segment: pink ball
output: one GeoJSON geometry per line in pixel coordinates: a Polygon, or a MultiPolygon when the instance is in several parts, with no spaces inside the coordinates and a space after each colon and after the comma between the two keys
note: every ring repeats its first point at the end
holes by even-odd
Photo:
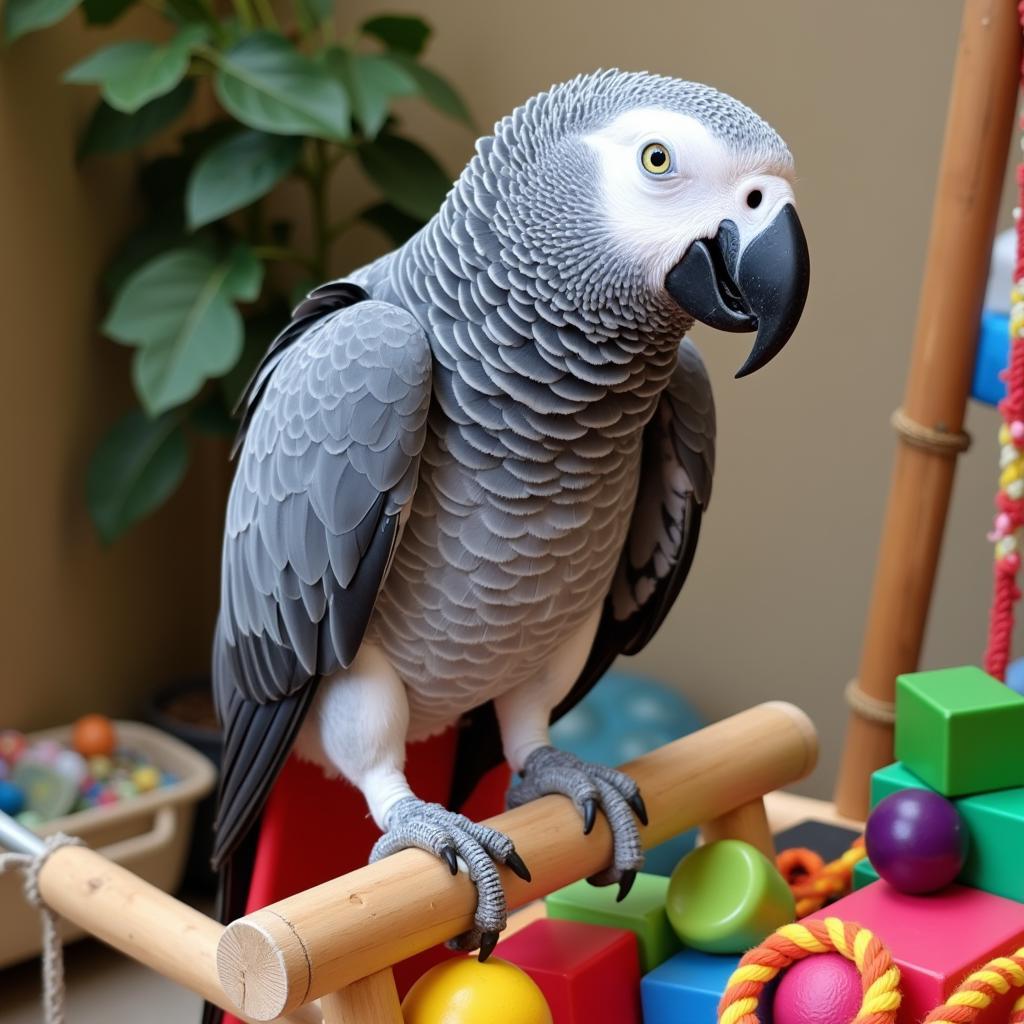
{"type": "Polygon", "coordinates": [[[838,953],[809,955],[785,971],[779,983],[773,1003],[772,1014],[773,1024],[848,1024],[855,1019],[862,1003],[862,981],[855,965],[838,953]]]}

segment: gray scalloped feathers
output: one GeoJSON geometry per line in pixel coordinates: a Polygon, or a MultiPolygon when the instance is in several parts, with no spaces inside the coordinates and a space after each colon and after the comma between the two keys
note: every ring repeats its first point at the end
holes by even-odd
{"type": "Polygon", "coordinates": [[[272,346],[249,389],[225,532],[221,610],[215,641],[215,692],[227,739],[215,857],[223,863],[251,829],[321,677],[350,664],[364,637],[381,648],[408,686],[414,738],[471,714],[474,725],[460,746],[475,749],[457,781],[462,792],[502,754],[481,706],[503,691],[537,677],[576,628],[599,608],[604,616],[590,659],[565,709],[597,679],[618,653],[641,648],[669,609],[689,569],[714,468],[714,411],[708,379],[695,349],[679,342],[692,322],[609,243],[591,151],[579,138],[633,106],[659,105],[700,119],[732,147],[787,163],[789,155],[776,133],[742,104],[707,87],[644,74],[607,71],[575,79],[529,100],[485,137],[436,216],[402,248],[313,293],[272,346]]]}

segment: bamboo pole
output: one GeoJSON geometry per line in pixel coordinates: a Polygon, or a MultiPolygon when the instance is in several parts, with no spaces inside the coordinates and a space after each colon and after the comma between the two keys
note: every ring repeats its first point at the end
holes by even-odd
{"type": "Polygon", "coordinates": [[[951,492],[958,438],[961,433],[974,359],[977,334],[1017,95],[1021,44],[1016,4],[1011,0],[965,0],[910,369],[904,397],[901,438],[896,456],[858,678],[859,691],[868,699],[851,700],[851,714],[835,797],[838,814],[863,820],[867,815],[869,775],[893,759],[892,705],[896,675],[914,670],[918,663],[951,492]]]}
{"type": "MultiPolygon", "coordinates": [[[[250,1016],[262,1020],[283,1014],[469,929],[476,902],[475,889],[464,872],[454,879],[440,861],[419,850],[407,850],[243,917],[226,928],[218,952],[218,970],[224,990],[250,1016]]],[[[810,773],[817,759],[817,738],[809,718],[791,704],[765,703],[671,743],[624,766],[641,787],[651,822],[642,832],[643,845],[650,847],[688,828],[720,817],[810,773]]],[[[487,823],[509,835],[533,875],[529,884],[500,869],[509,904],[513,909],[607,866],[612,854],[610,831],[601,815],[591,835],[583,836],[578,812],[565,797],[549,796],[493,818],[487,823]]]]}
{"type": "MultiPolygon", "coordinates": [[[[224,929],[222,925],[84,846],[66,846],[57,849],[47,857],[38,877],[40,894],[44,903],[61,917],[74,923],[116,949],[223,1008],[238,1014],[221,987],[216,970],[216,951],[224,929]]],[[[311,1006],[284,1018],[292,1024],[317,1024],[321,1015],[311,1006]]]]}

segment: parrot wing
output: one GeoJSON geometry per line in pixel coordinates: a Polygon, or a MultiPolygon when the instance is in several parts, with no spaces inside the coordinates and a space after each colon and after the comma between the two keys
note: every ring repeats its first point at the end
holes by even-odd
{"type": "Polygon", "coordinates": [[[228,505],[222,565],[221,607],[214,640],[214,696],[225,737],[213,863],[222,867],[253,829],[313,697],[319,677],[349,665],[357,653],[400,534],[400,522],[414,495],[431,394],[431,354],[425,333],[409,312],[382,302],[361,300],[348,284],[338,283],[317,289],[270,348],[247,393],[239,460],[228,505]]]}
{"type": "MultiPolygon", "coordinates": [[[[640,481],[627,538],[588,660],[568,695],[553,712],[552,721],[559,719],[581,700],[620,655],[640,652],[659,628],[683,586],[695,553],[702,515],[710,500],[715,454],[715,411],[710,382],[699,352],[688,339],[680,344],[676,365],[652,419],[644,430],[640,481]]],[[[501,743],[492,703],[472,711],[469,726],[461,735],[451,803],[456,807],[468,796],[476,779],[500,760],[501,743]]]]}

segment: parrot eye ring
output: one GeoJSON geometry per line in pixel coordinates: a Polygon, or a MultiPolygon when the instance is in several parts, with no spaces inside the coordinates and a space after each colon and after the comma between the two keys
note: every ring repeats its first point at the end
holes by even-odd
{"type": "Polygon", "coordinates": [[[672,162],[668,147],[659,142],[650,142],[643,147],[640,156],[640,161],[644,170],[652,175],[659,176],[665,175],[671,168],[672,162]]]}

